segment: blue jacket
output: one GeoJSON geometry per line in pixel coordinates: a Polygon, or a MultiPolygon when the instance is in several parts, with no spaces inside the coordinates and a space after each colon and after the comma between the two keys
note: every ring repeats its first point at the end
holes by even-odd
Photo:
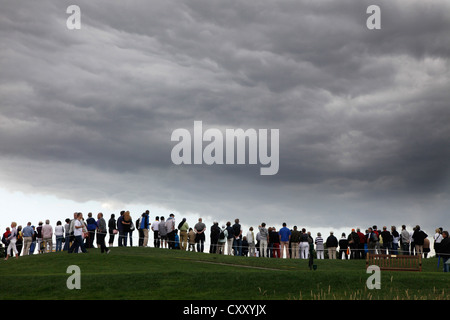
{"type": "Polygon", "coordinates": [[[149,217],[148,215],[144,215],[141,220],[140,229],[149,229],[149,217]]]}

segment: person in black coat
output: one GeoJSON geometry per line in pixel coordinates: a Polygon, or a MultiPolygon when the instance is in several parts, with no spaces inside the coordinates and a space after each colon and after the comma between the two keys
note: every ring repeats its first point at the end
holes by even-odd
{"type": "Polygon", "coordinates": [[[329,236],[326,241],[326,245],[328,250],[328,258],[331,259],[336,259],[336,250],[338,246],[338,241],[336,237],[334,236],[334,232],[331,231],[329,236]]]}
{"type": "Polygon", "coordinates": [[[114,242],[115,234],[116,231],[117,233],[117,227],[116,223],[115,214],[111,214],[111,216],[108,222],[108,230],[109,234],[110,234],[108,243],[110,247],[112,247],[114,242]]]}
{"type": "Polygon", "coordinates": [[[440,244],[438,253],[441,258],[443,259],[444,271],[445,272],[449,272],[450,268],[449,262],[450,256],[450,243],[449,232],[447,231],[443,231],[442,234],[443,239],[440,244]]]}
{"type": "Polygon", "coordinates": [[[428,236],[423,230],[421,230],[419,225],[417,225],[414,230],[415,230],[412,237],[413,237],[415,246],[416,255],[422,255],[423,253],[423,247],[425,238],[429,237],[428,236]]]}
{"type": "Polygon", "coordinates": [[[210,247],[210,253],[217,253],[217,250],[219,238],[221,230],[219,226],[217,221],[215,221],[211,227],[210,232],[211,230],[210,237],[210,242],[211,240],[210,247]]]}
{"type": "Polygon", "coordinates": [[[342,233],[342,236],[340,240],[339,241],[339,261],[340,259],[341,261],[343,253],[345,256],[346,261],[348,258],[347,250],[349,246],[349,242],[347,238],[346,237],[345,233],[342,233]]]}

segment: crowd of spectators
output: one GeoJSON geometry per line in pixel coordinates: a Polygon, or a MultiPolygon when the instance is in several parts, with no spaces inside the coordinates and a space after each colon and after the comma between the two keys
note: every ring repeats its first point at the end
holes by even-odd
{"type": "MultiPolygon", "coordinates": [[[[209,254],[223,254],[239,256],[302,259],[365,259],[366,254],[419,255],[426,259],[430,253],[430,237],[433,244],[436,256],[442,257],[444,261],[444,271],[448,271],[448,259],[450,255],[450,242],[447,231],[437,227],[432,238],[422,230],[419,225],[408,231],[404,224],[399,232],[395,226],[388,228],[384,226],[380,231],[375,224],[362,232],[361,228],[352,229],[348,234],[342,233],[338,239],[331,230],[326,238],[319,232],[314,236],[304,228],[293,227],[289,229],[284,222],[278,231],[274,226],[269,227],[263,222],[256,228],[251,227],[244,231],[238,218],[233,224],[229,221],[221,226],[215,220],[209,230],[209,254]]],[[[5,261],[11,256],[27,255],[57,251],[77,252],[87,253],[87,249],[94,248],[96,244],[102,253],[110,253],[117,236],[119,247],[133,246],[133,233],[136,232],[138,241],[137,246],[148,247],[150,238],[153,233],[153,247],[190,251],[205,252],[206,233],[208,228],[201,218],[191,228],[185,218],[176,224],[174,214],[170,214],[167,218],[158,215],[151,223],[148,209],[134,222],[129,211],[122,211],[117,219],[113,213],[107,223],[102,213],[97,214],[96,220],[90,212],[85,220],[81,212],[74,213],[73,219],[67,218],[64,225],[59,221],[52,227],[49,220],[39,222],[37,228],[30,222],[23,228],[13,221],[4,234],[1,241],[5,246],[5,261]],[[105,239],[109,235],[107,243],[105,239]]]]}

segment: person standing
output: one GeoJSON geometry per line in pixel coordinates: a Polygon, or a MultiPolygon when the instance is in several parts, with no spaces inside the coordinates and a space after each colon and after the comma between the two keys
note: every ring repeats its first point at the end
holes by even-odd
{"type": "Polygon", "coordinates": [[[383,230],[380,234],[380,236],[383,240],[383,242],[381,248],[381,252],[384,254],[388,254],[388,249],[390,253],[392,249],[392,236],[390,232],[388,231],[386,226],[383,226],[383,230]]]}
{"type": "Polygon", "coordinates": [[[5,247],[4,256],[6,258],[8,253],[9,253],[7,249],[9,245],[10,241],[9,242],[8,238],[11,234],[11,230],[10,227],[6,227],[6,230],[2,237],[2,243],[3,243],[5,247]]]}
{"type": "Polygon", "coordinates": [[[326,241],[326,245],[328,250],[328,258],[331,259],[336,259],[336,252],[338,245],[338,241],[336,237],[335,238],[334,233],[335,232],[331,231],[329,236],[326,241]]]}
{"type": "Polygon", "coordinates": [[[368,238],[367,236],[368,252],[371,254],[377,254],[377,244],[379,244],[379,240],[378,233],[372,228],[368,228],[368,238]]]}
{"type": "Polygon", "coordinates": [[[32,241],[34,231],[32,227],[31,226],[31,222],[28,222],[26,227],[23,230],[23,255],[29,255],[29,253],[32,241]]]}
{"type": "Polygon", "coordinates": [[[53,229],[51,225],[50,226],[50,222],[48,219],[45,222],[45,224],[42,228],[42,237],[44,245],[44,251],[45,253],[50,252],[52,252],[53,246],[52,237],[53,239],[53,229]]]}
{"type": "Polygon", "coordinates": [[[406,230],[406,226],[404,225],[402,225],[402,230],[400,236],[402,250],[401,250],[403,255],[409,255],[410,249],[410,244],[411,238],[410,233],[406,230]]]}
{"type": "Polygon", "coordinates": [[[55,234],[56,246],[55,251],[57,252],[61,251],[63,247],[62,245],[64,237],[65,230],[63,226],[61,221],[57,221],[57,224],[55,228],[55,234]]]}
{"type": "Polygon", "coordinates": [[[430,253],[430,240],[427,238],[425,238],[424,240],[423,251],[425,260],[427,258],[429,253],[430,253]]]}
{"type": "Polygon", "coordinates": [[[449,232],[447,231],[443,231],[442,234],[442,240],[440,243],[438,254],[443,260],[444,272],[448,273],[450,270],[450,243],[449,232]]]}
{"type": "Polygon", "coordinates": [[[299,247],[301,233],[302,232],[298,231],[297,226],[294,226],[292,231],[291,232],[290,242],[291,244],[291,255],[290,255],[292,259],[298,259],[299,257],[300,248],[299,247]]]}
{"type": "Polygon", "coordinates": [[[17,224],[16,222],[12,222],[11,225],[10,234],[8,235],[6,240],[9,241],[7,249],[6,256],[5,260],[8,260],[10,256],[10,252],[13,252],[15,255],[16,259],[17,259],[19,255],[16,247],[17,237],[17,224]]]}
{"type": "Polygon", "coordinates": [[[189,228],[188,237],[188,251],[192,251],[195,252],[196,234],[193,229],[194,228],[189,228]]]}
{"type": "Polygon", "coordinates": [[[242,256],[242,232],[240,223],[239,219],[235,219],[235,224],[232,226],[234,235],[233,245],[234,255],[237,256],[242,256]]]}
{"type": "Polygon", "coordinates": [[[98,213],[97,218],[98,220],[96,221],[97,229],[97,247],[101,247],[101,253],[105,253],[105,252],[109,255],[110,251],[106,246],[105,242],[105,238],[107,234],[107,228],[105,219],[103,217],[103,213],[98,213]]]}
{"type": "Polygon", "coordinates": [[[260,237],[260,256],[263,257],[268,257],[268,252],[269,234],[268,230],[266,227],[266,223],[264,222],[263,221],[259,227],[258,226],[260,237]]]}
{"type": "Polygon", "coordinates": [[[163,248],[167,248],[167,239],[168,241],[167,232],[167,228],[165,222],[165,217],[163,216],[161,216],[159,226],[159,233],[161,241],[161,247],[163,248]]]}
{"type": "Polygon", "coordinates": [[[143,213],[142,218],[140,224],[140,232],[142,233],[143,239],[142,245],[143,247],[147,247],[148,246],[149,232],[150,227],[149,216],[149,210],[147,210],[143,213]]]}
{"type": "Polygon", "coordinates": [[[357,259],[359,254],[358,252],[358,248],[360,239],[358,235],[355,230],[356,229],[352,229],[350,234],[349,235],[348,239],[349,241],[350,255],[350,259],[357,259]]]}
{"type": "Polygon", "coordinates": [[[185,218],[184,217],[178,226],[178,230],[180,231],[180,237],[181,249],[182,251],[186,251],[187,250],[188,238],[188,234],[189,226],[185,218]]]}
{"type": "Polygon", "coordinates": [[[299,247],[300,259],[308,259],[309,257],[309,238],[305,228],[302,228],[300,235],[299,247]]]}
{"type": "Polygon", "coordinates": [[[248,232],[247,233],[247,239],[249,251],[249,255],[250,257],[254,257],[255,255],[255,247],[256,249],[255,242],[255,238],[254,231],[253,227],[250,227],[248,232]]]}
{"type": "Polygon", "coordinates": [[[224,255],[225,253],[225,245],[227,241],[228,232],[226,226],[224,225],[223,224],[219,235],[218,246],[218,253],[224,255]]]}
{"type": "Polygon", "coordinates": [[[356,234],[357,232],[359,239],[358,252],[357,256],[361,259],[365,259],[366,257],[366,252],[365,248],[367,245],[367,240],[365,234],[361,232],[360,228],[357,228],[356,234]]]}
{"type": "Polygon", "coordinates": [[[74,235],[74,229],[75,222],[77,219],[78,213],[76,212],[74,212],[73,216],[74,216],[72,220],[70,220],[69,232],[70,238],[70,244],[67,250],[69,250],[71,245],[73,244],[75,238],[74,235]]]}
{"type": "Polygon", "coordinates": [[[347,238],[345,233],[342,233],[341,238],[339,241],[339,260],[342,260],[342,256],[345,255],[345,260],[348,260],[349,256],[347,252],[349,247],[349,241],[347,238]]]}
{"type": "Polygon", "coordinates": [[[115,217],[115,214],[111,214],[110,218],[108,222],[108,226],[109,238],[108,243],[109,247],[112,247],[114,243],[115,233],[116,235],[117,229],[117,225],[115,217]]]}
{"type": "Polygon", "coordinates": [[[175,229],[174,232],[174,244],[173,249],[175,249],[179,250],[180,248],[180,239],[178,233],[178,229],[175,229]]]}
{"type": "Polygon", "coordinates": [[[123,226],[122,221],[123,223],[123,217],[125,213],[125,211],[121,211],[120,214],[120,215],[117,220],[118,239],[118,245],[119,247],[123,246],[125,237],[124,235],[123,226]]]}
{"type": "Polygon", "coordinates": [[[154,237],[154,247],[156,248],[160,248],[160,243],[159,226],[160,222],[159,220],[159,216],[157,216],[156,215],[155,220],[151,225],[151,230],[153,231],[154,237]]]}
{"type": "Polygon", "coordinates": [[[421,229],[419,225],[418,224],[415,228],[415,230],[413,236],[414,241],[416,250],[416,255],[421,255],[425,252],[423,250],[424,248],[424,242],[428,235],[422,230],[421,229]]]}
{"type": "Polygon", "coordinates": [[[391,254],[393,255],[397,255],[398,253],[399,243],[400,235],[396,229],[396,227],[395,226],[391,226],[392,243],[392,247],[391,254]]]}
{"type": "Polygon", "coordinates": [[[289,243],[291,236],[291,232],[289,228],[287,228],[287,224],[285,222],[282,225],[282,227],[279,231],[280,242],[281,248],[281,258],[289,258],[289,243]]]}
{"type": "Polygon", "coordinates": [[[74,240],[71,247],[69,248],[68,253],[70,254],[74,252],[78,252],[78,249],[81,249],[82,252],[85,253],[87,252],[84,245],[83,240],[83,231],[84,225],[82,221],[82,213],[80,212],[78,213],[77,214],[77,219],[74,220],[74,240]]]}
{"type": "Polygon", "coordinates": [[[167,233],[168,243],[169,249],[174,249],[175,247],[175,228],[176,230],[175,223],[175,216],[172,212],[169,216],[169,217],[166,222],[167,233]]]}
{"type": "Polygon", "coordinates": [[[434,237],[434,249],[436,253],[437,256],[438,254],[440,245],[443,239],[442,232],[440,228],[436,228],[434,237]]]}
{"type": "Polygon", "coordinates": [[[244,256],[247,256],[249,251],[248,248],[248,243],[247,238],[245,235],[242,240],[241,247],[242,245],[242,254],[240,255],[244,256]]]}
{"type": "Polygon", "coordinates": [[[22,227],[20,224],[17,228],[17,237],[16,246],[18,253],[19,257],[20,256],[23,248],[23,238],[22,227]]]}
{"type": "Polygon", "coordinates": [[[231,225],[231,223],[229,220],[226,224],[227,232],[227,254],[229,255],[233,255],[233,249],[234,235],[234,231],[231,225]]]}
{"type": "Polygon", "coordinates": [[[206,225],[202,222],[202,218],[199,218],[197,224],[195,224],[194,229],[194,230],[196,234],[195,240],[197,245],[197,252],[204,252],[205,233],[204,233],[206,230],[206,225]]]}
{"type": "Polygon", "coordinates": [[[65,239],[64,244],[63,251],[67,251],[70,247],[70,226],[71,220],[68,218],[66,218],[64,228],[64,233],[65,239]]]}
{"type": "Polygon", "coordinates": [[[90,248],[94,248],[94,243],[95,235],[97,228],[97,226],[95,218],[93,218],[93,216],[92,212],[89,212],[88,214],[88,218],[86,221],[87,229],[88,233],[87,246],[85,247],[90,248]]]}
{"type": "Polygon", "coordinates": [[[275,227],[271,227],[273,228],[269,228],[269,242],[272,249],[272,255],[270,255],[274,258],[281,258],[280,253],[280,240],[279,233],[277,232],[275,227]]]}
{"type": "Polygon", "coordinates": [[[316,234],[318,235],[317,236],[315,240],[316,249],[316,253],[317,259],[324,259],[324,242],[320,232],[316,234]]]}
{"type": "Polygon", "coordinates": [[[217,221],[214,221],[212,227],[211,225],[210,234],[210,248],[209,252],[212,253],[217,253],[217,248],[220,234],[221,230],[217,221]]]}
{"type": "Polygon", "coordinates": [[[38,251],[39,254],[43,253],[43,249],[42,246],[43,242],[42,233],[43,223],[41,220],[38,224],[38,227],[36,229],[37,234],[36,239],[37,243],[38,251]]]}
{"type": "Polygon", "coordinates": [[[33,255],[36,247],[37,238],[37,234],[35,226],[33,226],[35,225],[31,226],[33,230],[32,242],[31,243],[30,248],[29,255],[33,255]]]}
{"type": "MultiPolygon", "coordinates": [[[[130,236],[131,230],[132,218],[129,211],[125,211],[123,215],[123,218],[121,222],[122,227],[123,241],[123,246],[126,247],[127,247],[128,239],[129,234],[130,236]]],[[[130,246],[132,246],[132,242],[130,240],[130,246]]],[[[131,240],[131,235],[130,238],[131,240]]]]}

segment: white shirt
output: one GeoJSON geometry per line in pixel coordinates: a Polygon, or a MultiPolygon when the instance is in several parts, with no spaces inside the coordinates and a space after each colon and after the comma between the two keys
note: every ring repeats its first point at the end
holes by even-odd
{"type": "Polygon", "coordinates": [[[55,227],[55,235],[58,236],[63,236],[64,234],[64,227],[61,225],[59,225],[55,227]]]}
{"type": "Polygon", "coordinates": [[[160,223],[159,221],[155,221],[154,223],[153,221],[152,227],[151,227],[153,231],[159,231],[159,223],[160,223]]]}
{"type": "Polygon", "coordinates": [[[74,228],[74,236],[82,236],[83,232],[83,228],[76,228],[78,227],[82,227],[83,225],[81,221],[77,219],[76,221],[75,219],[74,228]]]}
{"type": "Polygon", "coordinates": [[[248,231],[247,236],[247,240],[249,244],[252,243],[254,243],[255,242],[254,235],[253,231],[248,231]]]}

